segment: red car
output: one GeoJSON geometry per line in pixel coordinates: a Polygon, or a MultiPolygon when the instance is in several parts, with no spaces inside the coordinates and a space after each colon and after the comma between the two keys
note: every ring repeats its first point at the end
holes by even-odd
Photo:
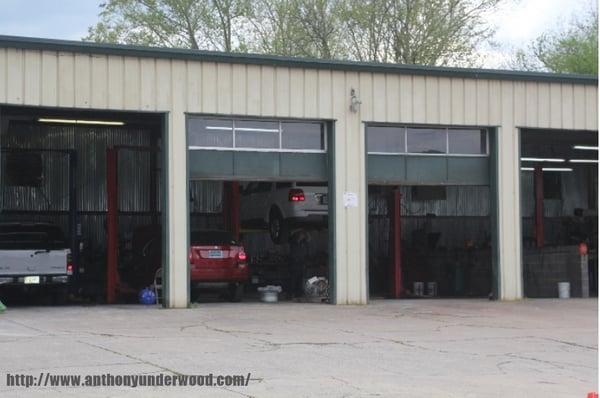
{"type": "Polygon", "coordinates": [[[223,286],[227,288],[228,298],[232,301],[241,301],[243,293],[243,285],[249,278],[249,272],[246,254],[242,245],[236,241],[230,232],[215,230],[204,230],[200,231],[192,231],[189,258],[191,288],[223,286]]]}

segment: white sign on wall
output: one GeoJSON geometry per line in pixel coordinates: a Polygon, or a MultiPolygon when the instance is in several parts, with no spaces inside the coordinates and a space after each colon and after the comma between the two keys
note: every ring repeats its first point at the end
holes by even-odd
{"type": "Polygon", "coordinates": [[[355,207],[353,208],[358,207],[358,197],[356,193],[352,192],[344,192],[343,197],[343,202],[345,207],[348,208],[355,207]]]}

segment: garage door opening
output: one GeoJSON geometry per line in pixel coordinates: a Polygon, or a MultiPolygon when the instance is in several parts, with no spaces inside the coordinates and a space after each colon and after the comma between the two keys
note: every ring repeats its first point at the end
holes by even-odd
{"type": "Polygon", "coordinates": [[[240,301],[257,301],[261,299],[263,289],[269,286],[281,287],[278,300],[300,302],[329,302],[329,270],[328,187],[326,182],[306,181],[226,181],[192,180],[190,184],[190,277],[191,301],[199,303],[217,300],[240,301]]]}
{"type": "Polygon", "coordinates": [[[329,183],[331,171],[328,148],[332,146],[329,122],[300,120],[276,120],[189,115],[187,124],[189,149],[188,153],[190,196],[189,212],[190,236],[189,248],[191,300],[197,302],[224,298],[234,301],[267,299],[263,289],[282,289],[277,299],[307,302],[331,302],[333,295],[332,273],[333,266],[331,228],[333,221],[331,201],[333,192],[329,183]]]}
{"type": "Polygon", "coordinates": [[[531,130],[521,130],[521,198],[523,243],[523,269],[524,291],[526,297],[558,297],[558,283],[569,283],[571,296],[580,297],[597,296],[598,292],[598,223],[598,132],[531,130]]]}
{"type": "Polygon", "coordinates": [[[365,127],[368,160],[367,175],[369,186],[369,288],[371,297],[413,298],[428,297],[492,297],[495,286],[494,266],[491,188],[494,180],[489,158],[493,151],[493,129],[453,126],[413,126],[371,123],[365,127]]]}
{"type": "Polygon", "coordinates": [[[492,241],[490,217],[489,186],[391,186],[369,185],[369,276],[371,297],[400,297],[409,298],[432,297],[488,297],[492,290],[492,241]],[[398,268],[400,275],[396,276],[398,268]]]}
{"type": "Polygon", "coordinates": [[[146,237],[155,235],[162,229],[161,208],[163,118],[161,114],[87,111],[77,111],[53,108],[7,107],[0,108],[1,177],[0,230],[0,248],[10,260],[0,272],[0,289],[2,300],[10,303],[98,303],[137,302],[140,289],[152,285],[155,274],[149,275],[145,258],[149,251],[161,249],[162,241],[158,240],[148,244],[146,237]]]}

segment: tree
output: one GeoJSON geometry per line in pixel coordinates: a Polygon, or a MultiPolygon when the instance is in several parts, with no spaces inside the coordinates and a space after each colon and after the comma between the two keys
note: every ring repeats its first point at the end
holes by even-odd
{"type": "Polygon", "coordinates": [[[494,31],[485,21],[486,14],[496,8],[501,0],[350,0],[346,9],[345,27],[351,42],[351,53],[361,60],[431,65],[468,64],[472,62],[473,56],[481,42],[491,37],[494,31]]]}
{"type": "Polygon", "coordinates": [[[188,0],[109,0],[102,7],[99,22],[89,30],[86,40],[209,49],[225,51],[253,51],[263,53],[321,58],[431,65],[472,64],[477,46],[492,35],[493,31],[485,22],[486,13],[493,11],[501,0],[188,0]]]}
{"type": "Polygon", "coordinates": [[[118,43],[190,48],[194,49],[207,48],[230,52],[237,47],[243,47],[244,38],[236,32],[243,32],[244,19],[250,4],[249,0],[109,0],[101,5],[100,20],[96,25],[89,28],[88,36],[83,40],[118,43]]]}
{"type": "Polygon", "coordinates": [[[573,73],[598,75],[598,15],[597,10],[592,10],[580,20],[575,20],[566,30],[550,31],[545,33],[540,36],[524,50],[517,51],[514,59],[510,66],[516,69],[539,71],[550,71],[558,73],[573,73]]]}

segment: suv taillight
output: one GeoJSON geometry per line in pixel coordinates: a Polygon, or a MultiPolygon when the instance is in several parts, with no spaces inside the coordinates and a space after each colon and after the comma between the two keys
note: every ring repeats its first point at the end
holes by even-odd
{"type": "Polygon", "coordinates": [[[305,201],[305,196],[303,190],[299,189],[290,189],[289,192],[288,197],[290,202],[296,202],[305,201]]]}
{"type": "Polygon", "coordinates": [[[238,260],[241,261],[246,261],[247,257],[246,253],[244,251],[240,251],[238,254],[238,260]]]}

